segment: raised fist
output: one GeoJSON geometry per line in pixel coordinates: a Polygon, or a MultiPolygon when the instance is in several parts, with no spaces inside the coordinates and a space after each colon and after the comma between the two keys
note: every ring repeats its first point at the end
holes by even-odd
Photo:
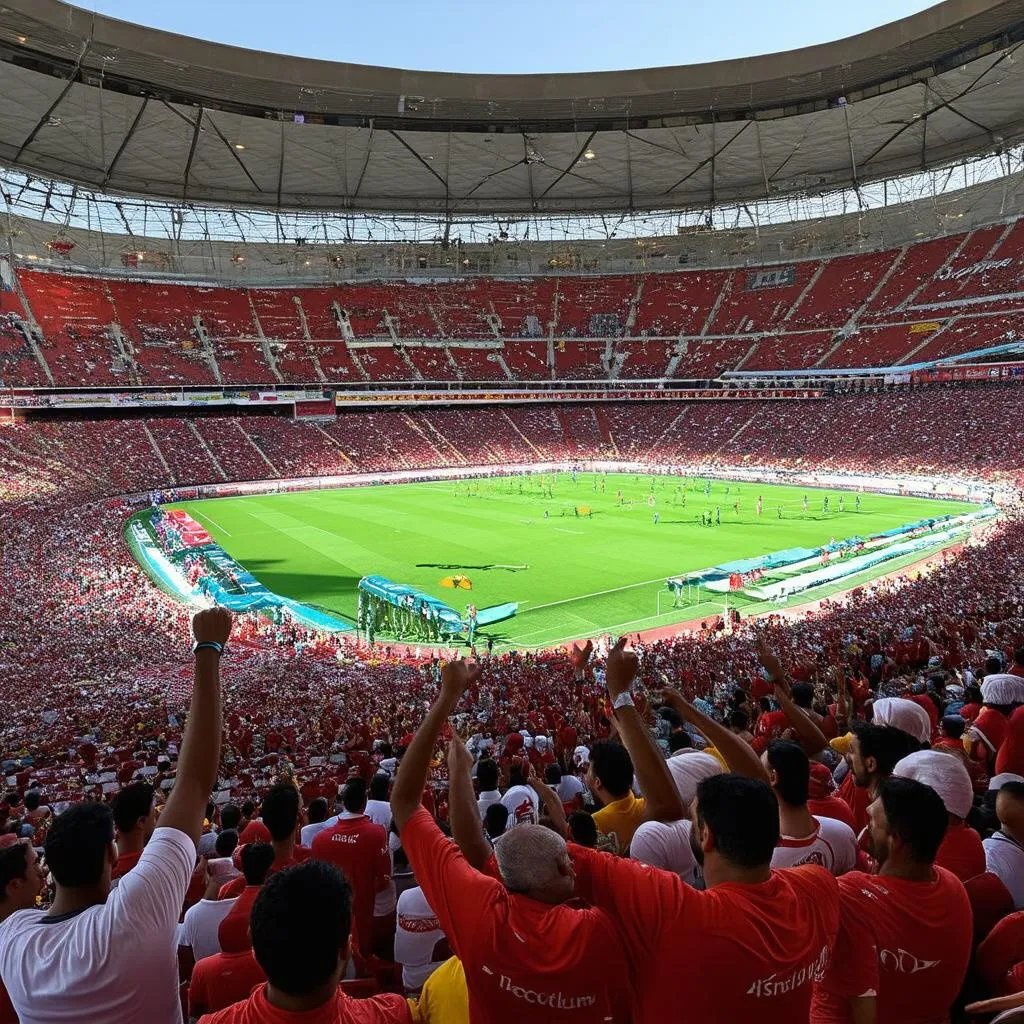
{"type": "Polygon", "coordinates": [[[226,644],[231,632],[233,619],[231,613],[225,608],[217,606],[196,612],[192,621],[192,630],[195,641],[200,642],[211,641],[222,645],[226,644]]]}

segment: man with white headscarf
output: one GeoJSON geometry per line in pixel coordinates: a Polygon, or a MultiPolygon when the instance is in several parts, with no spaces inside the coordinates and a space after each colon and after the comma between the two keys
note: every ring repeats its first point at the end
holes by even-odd
{"type": "Polygon", "coordinates": [[[909,699],[896,697],[876,699],[872,704],[873,720],[876,725],[890,725],[906,733],[922,744],[930,741],[932,730],[930,718],[924,708],[909,699]]]}
{"type": "Polygon", "coordinates": [[[941,798],[949,816],[949,823],[934,862],[965,881],[986,870],[985,854],[980,835],[964,823],[973,803],[973,787],[970,776],[963,763],[955,754],[937,750],[923,750],[904,757],[895,767],[893,775],[914,779],[934,789],[941,798]]]}
{"type": "Polygon", "coordinates": [[[996,758],[1000,748],[1007,735],[1009,718],[1017,707],[1024,705],[1024,678],[1006,673],[993,673],[986,676],[981,685],[983,706],[977,717],[968,730],[965,739],[965,746],[973,758],[987,765],[990,772],[994,772],[996,758]]]}
{"type": "MultiPolygon", "coordinates": [[[[630,848],[630,856],[640,862],[678,874],[684,882],[697,888],[703,888],[703,879],[690,845],[691,819],[685,818],[677,821],[667,822],[648,821],[642,824],[635,833],[630,848]]],[[[685,809],[689,808],[696,796],[698,784],[704,779],[724,772],[721,763],[711,755],[687,749],[668,759],[667,764],[685,809]]]]}

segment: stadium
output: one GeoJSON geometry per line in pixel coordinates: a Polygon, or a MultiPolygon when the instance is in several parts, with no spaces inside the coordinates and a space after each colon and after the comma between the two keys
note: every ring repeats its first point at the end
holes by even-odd
{"type": "Polygon", "coordinates": [[[1024,2],[951,0],[855,36],[778,53],[682,66],[545,75],[418,71],[259,52],[117,20],[54,0],[10,0],[0,11],[0,548],[0,762],[0,1021],[291,1020],[501,1021],[530,1001],[600,1020],[662,1020],[683,990],[705,1020],[906,1021],[1024,1019],[1024,934],[1024,466],[1024,2]],[[26,967],[27,924],[41,911],[63,929],[122,907],[159,868],[160,839],[183,866],[146,938],[164,988],[132,974],[130,933],[105,932],[105,974],[91,988],[84,955],[54,986],[26,967]],[[680,911],[625,940],[615,878],[644,905],[714,894],[718,881],[773,887],[739,909],[753,932],[730,947],[708,911],[680,911]],[[485,936],[453,894],[475,892],[511,916],[485,936]],[[543,904],[556,932],[521,955],[508,941],[543,904]],[[321,845],[384,845],[384,868],[321,845]],[[289,946],[341,973],[312,977],[281,952],[289,946]],[[337,942],[317,922],[334,900],[347,928],[337,942]],[[244,959],[246,988],[226,984],[220,956],[244,959]],[[456,839],[461,876],[434,842],[441,826],[456,839]],[[608,958],[599,977],[584,972],[592,941],[608,958]],[[909,887],[899,903],[877,880],[887,874],[909,887]],[[498,986],[484,959],[492,949],[507,967],[498,986]],[[705,964],[731,981],[707,996],[705,964]],[[886,908],[867,924],[857,891],[886,908]],[[787,924],[766,907],[805,908],[787,924]],[[598,916],[574,920],[573,894],[598,916]]]}

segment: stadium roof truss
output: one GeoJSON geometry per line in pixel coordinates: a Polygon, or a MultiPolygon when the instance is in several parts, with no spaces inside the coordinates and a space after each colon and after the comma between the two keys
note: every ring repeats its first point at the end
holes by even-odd
{"type": "Polygon", "coordinates": [[[917,15],[848,39],[786,53],[700,65],[588,74],[470,76],[331,63],[249,51],[152,30],[91,14],[56,0],[9,0],[0,6],[0,162],[19,170],[106,192],[257,209],[427,213],[444,217],[697,209],[847,188],[1013,146],[1024,137],[1024,0],[949,0],[917,15]]]}

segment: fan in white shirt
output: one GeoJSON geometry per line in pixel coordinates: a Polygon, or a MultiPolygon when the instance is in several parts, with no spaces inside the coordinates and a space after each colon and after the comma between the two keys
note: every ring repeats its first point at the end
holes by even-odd
{"type": "Polygon", "coordinates": [[[219,660],[231,630],[231,616],[224,608],[210,608],[197,613],[192,622],[196,643],[193,693],[174,785],[159,821],[136,866],[111,890],[111,874],[117,859],[112,812],[106,804],[79,802],[56,818],[45,840],[45,857],[56,886],[56,897],[49,911],[19,910],[0,923],[0,971],[21,1024],[52,1024],[56,1021],[87,1020],[115,1024],[136,1024],[141,1021],[178,1024],[181,1020],[176,951],[177,922],[193,869],[207,801],[216,779],[223,723],[220,700],[219,660]]]}
{"type": "Polygon", "coordinates": [[[816,864],[838,876],[855,869],[857,856],[857,843],[855,834],[849,826],[835,819],[813,816],[808,809],[810,770],[809,759],[800,744],[784,740],[772,740],[761,758],[779,805],[780,839],[771,861],[772,868],[793,867],[804,864],[816,864]]]}
{"type": "Polygon", "coordinates": [[[403,892],[398,901],[394,952],[396,962],[402,964],[403,985],[408,993],[414,993],[421,989],[429,977],[450,955],[445,935],[435,914],[419,886],[403,892]]]}
{"type": "Polygon", "coordinates": [[[477,780],[479,788],[479,794],[477,805],[481,819],[483,819],[489,806],[501,802],[502,795],[498,788],[499,774],[498,763],[491,759],[487,758],[480,761],[477,766],[477,780]]]}
{"type": "Polygon", "coordinates": [[[308,810],[309,824],[303,826],[300,832],[300,844],[307,848],[311,848],[313,840],[322,831],[337,823],[337,815],[328,818],[329,805],[326,799],[322,797],[317,797],[311,801],[308,810]]]}
{"type": "Polygon", "coordinates": [[[526,824],[538,824],[540,820],[540,802],[536,792],[527,784],[525,762],[519,758],[513,758],[509,772],[509,787],[502,797],[501,802],[508,812],[507,829],[526,824]]]}
{"type": "Polygon", "coordinates": [[[1017,910],[1024,909],[1024,782],[1007,782],[1001,787],[996,799],[996,812],[1002,828],[983,842],[986,859],[987,870],[1000,878],[1009,891],[1017,910]]]}

